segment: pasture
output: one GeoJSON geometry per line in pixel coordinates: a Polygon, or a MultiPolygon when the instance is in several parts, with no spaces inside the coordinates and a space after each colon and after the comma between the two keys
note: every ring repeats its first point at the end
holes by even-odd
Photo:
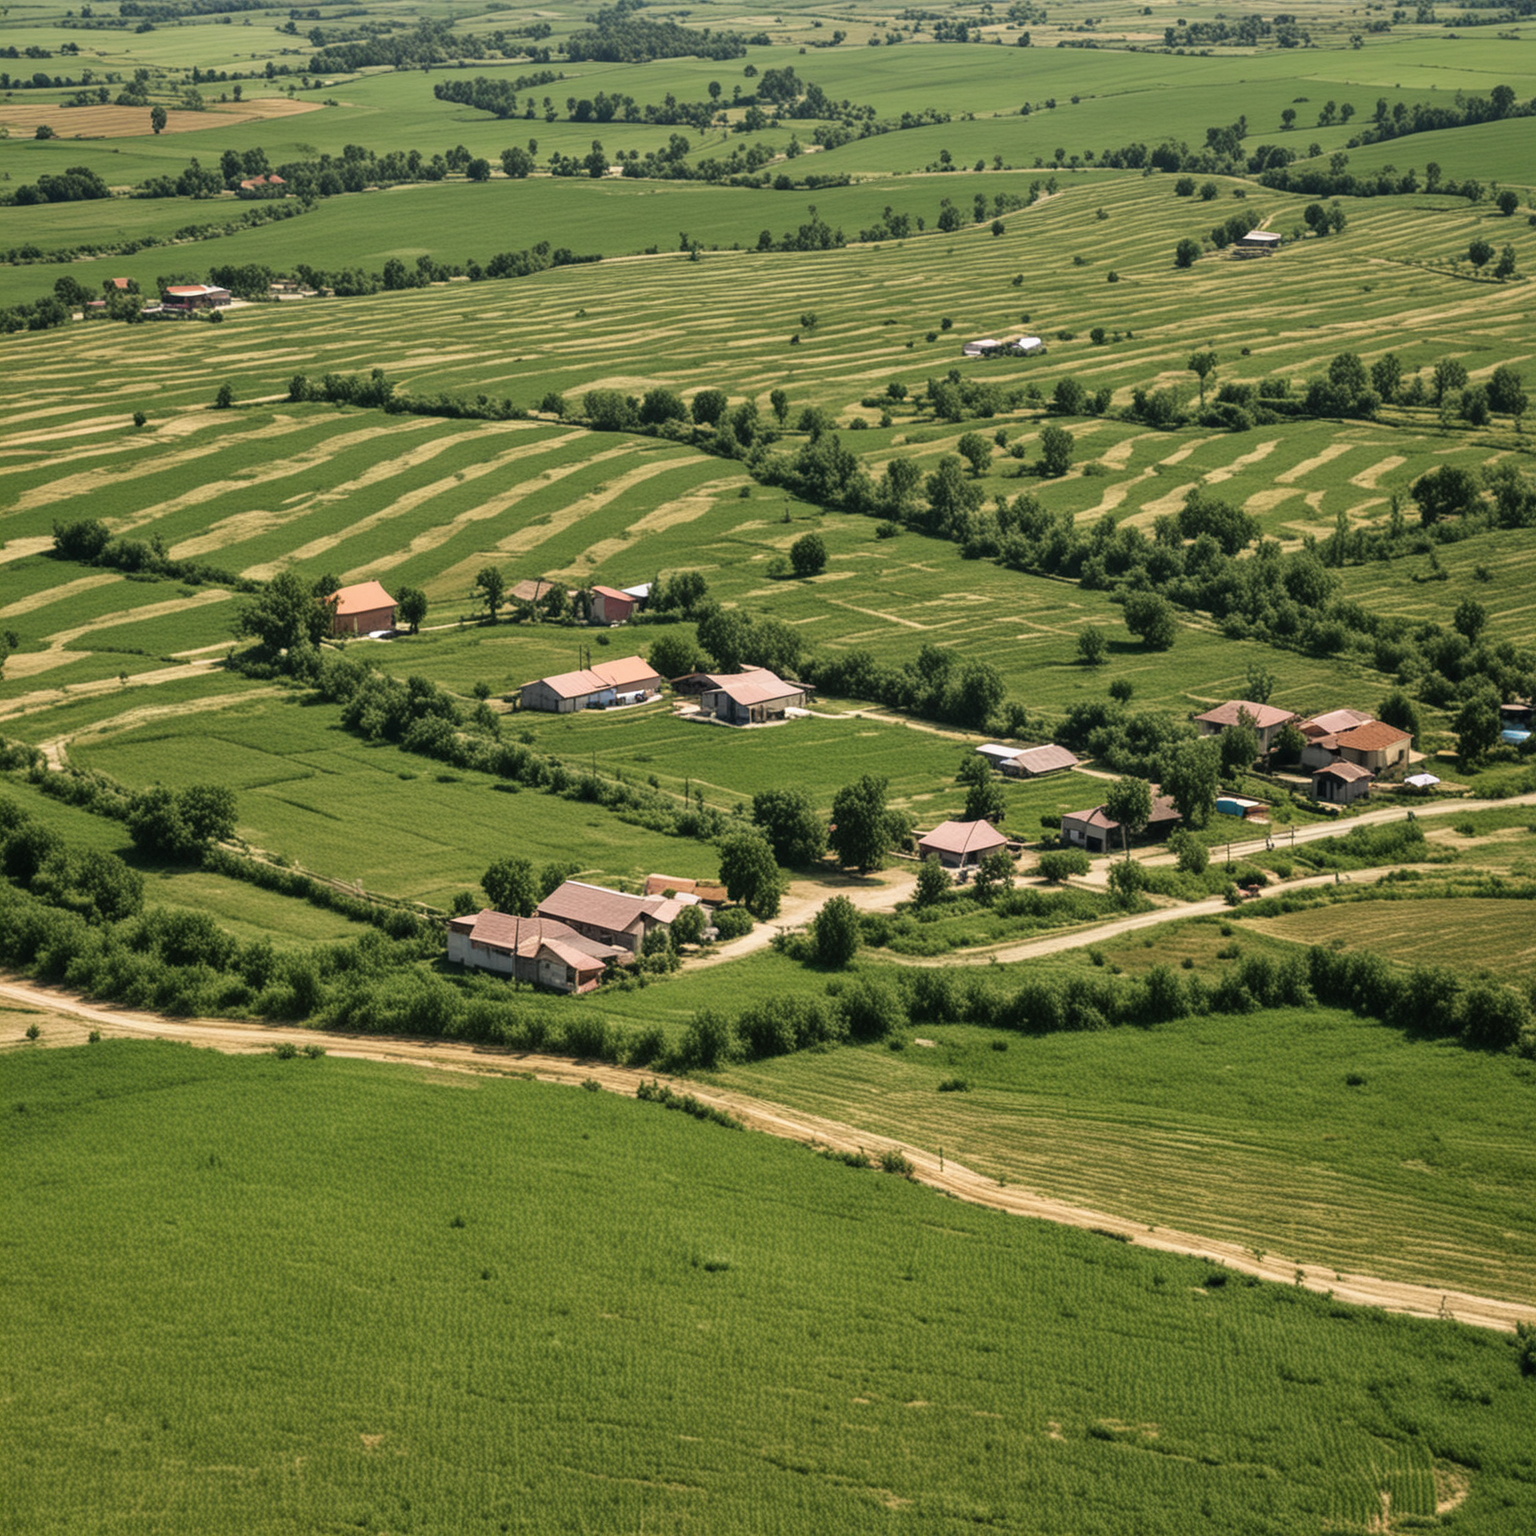
{"type": "Polygon", "coordinates": [[[1505,1338],[1357,1310],[1290,1288],[1243,1282],[1203,1263],[1128,1249],[1100,1238],[939,1201],[929,1190],[605,1094],[356,1063],[230,1058],[177,1046],[121,1042],[0,1057],[8,1104],[6,1238],[33,1256],[5,1314],[5,1387],[19,1422],[6,1525],[37,1532],[73,1530],[102,1509],[138,1509],[165,1532],[263,1527],[425,1531],[450,1506],[469,1529],[759,1532],[1007,1529],[1157,1536],[1184,1530],[1195,1508],[1206,1531],[1299,1535],[1365,1527],[1380,1508],[1492,1532],[1530,1512],[1525,1463],[1536,1411],[1505,1338]],[[89,1173],[60,1187],[52,1171],[62,1155],[89,1173]],[[95,1284],[80,1288],[75,1256],[89,1243],[95,1284]],[[88,1337],[94,1369],[76,1364],[88,1337]]]}

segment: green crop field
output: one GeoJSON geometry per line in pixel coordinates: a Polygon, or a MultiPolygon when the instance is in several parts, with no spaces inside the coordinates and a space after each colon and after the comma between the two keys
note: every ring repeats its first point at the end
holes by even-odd
{"type": "Polygon", "coordinates": [[[434,1529],[446,1508],[469,1530],[877,1531],[892,1528],[1162,1533],[1189,1529],[1297,1534],[1365,1528],[1388,1499],[1395,1518],[1426,1520],[1454,1505],[1458,1527],[1491,1533],[1531,1519],[1528,1453],[1536,1412],[1507,1341],[1475,1331],[1357,1311],[1293,1289],[1245,1282],[1200,1263],[957,1205],[920,1188],[605,1094],[331,1061],[226,1059],[176,1046],[114,1043],[5,1057],[8,1243],[29,1253],[5,1314],[4,1387],[18,1425],[4,1523],[7,1530],[434,1529]],[[93,1253],[91,1285],[78,1284],[81,1248],[93,1253]],[[83,1172],[60,1185],[60,1160],[83,1172]]]}

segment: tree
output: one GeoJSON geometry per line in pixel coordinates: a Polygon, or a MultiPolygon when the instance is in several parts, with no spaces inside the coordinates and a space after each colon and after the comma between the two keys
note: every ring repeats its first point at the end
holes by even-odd
{"type": "Polygon", "coordinates": [[[1294,722],[1286,722],[1274,736],[1272,749],[1273,755],[1280,762],[1295,763],[1300,760],[1301,754],[1307,744],[1307,739],[1294,722]]]}
{"type": "Polygon", "coordinates": [[[1109,892],[1123,905],[1130,906],[1137,894],[1146,889],[1149,882],[1147,873],[1141,864],[1127,859],[1112,866],[1108,878],[1109,892]]]}
{"type": "Polygon", "coordinates": [[[204,844],[228,840],[234,836],[237,817],[237,804],[234,791],[227,786],[216,784],[194,784],[180,791],[177,797],[178,811],[190,837],[195,843],[204,844]]]}
{"type": "Polygon", "coordinates": [[[480,599],[483,603],[491,623],[496,624],[505,589],[505,582],[500,568],[493,565],[486,565],[476,575],[471,595],[480,599]]]}
{"type": "Polygon", "coordinates": [[[1055,478],[1066,474],[1072,463],[1074,443],[1072,435],[1054,422],[1048,422],[1042,430],[1040,440],[1041,455],[1040,472],[1047,477],[1055,478]]]}
{"type": "Polygon", "coordinates": [[[846,896],[835,896],[823,906],[812,923],[811,932],[816,958],[821,964],[841,968],[849,964],[857,952],[861,937],[861,926],[858,911],[846,896]]]}
{"type": "Polygon", "coordinates": [[[1221,769],[1220,747],[1215,736],[1181,742],[1165,755],[1160,770],[1161,789],[1170,799],[1186,825],[1193,828],[1204,827],[1214,805],[1221,769]]]}
{"type": "Polygon", "coordinates": [[[1382,722],[1408,732],[1416,740],[1420,733],[1420,719],[1416,705],[1403,689],[1393,689],[1378,706],[1377,717],[1382,722]]]}
{"type": "Polygon", "coordinates": [[[962,435],[956,445],[957,452],[970,465],[973,475],[979,478],[991,462],[991,445],[985,436],[978,432],[969,432],[962,435]]]}
{"type": "Polygon", "coordinates": [[[729,404],[728,396],[719,389],[710,388],[701,390],[692,398],[691,410],[695,423],[711,426],[717,426],[729,404]]]}
{"type": "Polygon", "coordinates": [[[1188,360],[1187,369],[1196,375],[1199,385],[1201,403],[1202,409],[1205,404],[1206,385],[1209,378],[1215,375],[1218,361],[1218,354],[1213,350],[1206,349],[1194,352],[1188,360]]]}
{"type": "Polygon", "coordinates": [[[809,532],[799,538],[791,545],[789,553],[794,572],[798,577],[805,578],[819,574],[825,569],[827,562],[827,549],[819,533],[809,532]]]}
{"type": "Polygon", "coordinates": [[[515,146],[501,152],[500,160],[504,174],[510,179],[523,179],[530,175],[535,168],[536,163],[532,154],[521,146],[515,146]]]}
{"type": "Polygon", "coordinates": [[[1452,622],[1454,628],[1464,636],[1471,645],[1475,645],[1487,622],[1487,613],[1485,608],[1473,598],[1467,596],[1459,602],[1454,612],[1452,622]]]}
{"type": "Polygon", "coordinates": [[[803,789],[789,788],[757,792],[752,801],[752,820],[768,840],[776,862],[787,867],[804,867],[818,863],[825,855],[827,843],[827,825],[825,816],[817,810],[810,796],[803,789]]]}
{"type": "Polygon", "coordinates": [[[738,609],[717,609],[703,616],[697,627],[698,641],[721,670],[727,672],[737,670],[744,661],[752,627],[750,618],[738,609]]]}
{"type": "Polygon", "coordinates": [[[312,586],[292,571],[284,571],[275,576],[255,599],[240,610],[236,622],[240,633],[257,638],[272,651],[287,651],[303,640],[317,646],[332,630],[331,612],[318,599],[312,586]]]}
{"type": "Polygon", "coordinates": [[[1492,244],[1482,237],[1478,237],[1470,243],[1467,253],[1467,259],[1476,268],[1480,269],[1488,264],[1493,258],[1495,254],[1495,249],[1492,244]]]}
{"type": "Polygon", "coordinates": [[[1060,884],[1073,875],[1086,875],[1091,867],[1091,860],[1086,852],[1076,849],[1065,849],[1045,852],[1038,857],[1036,872],[1049,883],[1060,884]]]}
{"type": "Polygon", "coordinates": [[[1370,372],[1371,386],[1385,402],[1392,403],[1396,398],[1401,385],[1403,372],[1401,363],[1395,354],[1387,354],[1372,365],[1370,372]]]}
{"type": "Polygon", "coordinates": [[[930,855],[919,864],[914,897],[914,905],[919,908],[929,907],[942,901],[953,885],[938,856],[930,855]]]}
{"type": "Polygon", "coordinates": [[[1222,771],[1229,776],[1246,772],[1259,755],[1261,744],[1255,721],[1247,710],[1239,710],[1236,723],[1225,728],[1218,737],[1222,771]]]}
{"type": "Polygon", "coordinates": [[[1090,667],[1098,667],[1105,662],[1107,651],[1107,643],[1100,629],[1094,626],[1082,630],[1078,633],[1076,651],[1078,661],[1090,667]]]}
{"type": "Polygon", "coordinates": [[[1138,637],[1149,650],[1166,650],[1172,647],[1177,635],[1177,623],[1174,610],[1168,600],[1153,592],[1132,592],[1127,596],[1124,608],[1125,623],[1129,631],[1138,637]]]}
{"type": "Polygon", "coordinates": [[[400,619],[408,626],[410,633],[416,634],[427,614],[429,606],[427,596],[422,589],[411,586],[404,586],[398,589],[397,605],[400,619]]]}
{"type": "Polygon", "coordinates": [[[1506,188],[1500,191],[1495,201],[1500,213],[1507,217],[1512,216],[1517,210],[1519,206],[1519,195],[1511,189],[1506,188]]]}
{"type": "Polygon", "coordinates": [[[701,903],[684,905],[670,925],[673,944],[697,945],[702,939],[707,923],[705,909],[701,903]]]}
{"type": "Polygon", "coordinates": [[[1169,849],[1176,855],[1178,868],[1181,872],[1197,875],[1203,874],[1209,865],[1209,848],[1190,832],[1181,828],[1173,833],[1168,842],[1169,849]]]}
{"type": "Polygon", "coordinates": [[[984,855],[978,865],[975,877],[975,891],[978,898],[989,902],[997,891],[1011,889],[1016,875],[1016,870],[1013,858],[1006,849],[997,848],[984,855]]]}
{"type": "Polygon", "coordinates": [[[231,408],[234,402],[234,394],[232,385],[227,381],[222,383],[216,393],[213,405],[214,409],[226,409],[231,408]]]}
{"type": "Polygon", "coordinates": [[[546,892],[542,892],[532,862],[523,856],[509,855],[493,863],[482,876],[481,885],[492,907],[497,911],[523,917],[531,916],[546,892]]]}
{"type": "Polygon", "coordinates": [[[697,670],[700,659],[698,644],[686,634],[674,632],[660,635],[650,643],[648,654],[649,663],[659,676],[669,680],[677,678],[697,670]]]}
{"type": "Polygon", "coordinates": [[[487,182],[491,176],[491,166],[489,161],[482,157],[476,157],[469,162],[465,169],[466,176],[469,181],[479,183],[487,182]]]}
{"type": "Polygon", "coordinates": [[[887,779],[864,775],[854,783],[841,788],[834,797],[829,843],[840,864],[865,873],[883,868],[892,844],[886,801],[887,779]]]}
{"type": "Polygon", "coordinates": [[[1423,525],[1429,526],[1445,517],[1463,515],[1475,511],[1480,503],[1480,489],[1475,474],[1458,466],[1446,464],[1425,474],[1411,486],[1410,493],[1419,509],[1423,525]]]}
{"type": "Polygon", "coordinates": [[[1448,358],[1440,360],[1435,366],[1433,372],[1433,384],[1435,404],[1442,404],[1449,390],[1464,388],[1468,378],[1466,367],[1458,359],[1448,358]]]}
{"type": "Polygon", "coordinates": [[[1464,764],[1474,762],[1499,742],[1501,729],[1501,719],[1497,694],[1485,689],[1470,696],[1455,717],[1453,727],[1458,739],[1458,754],[1464,764]]]}
{"type": "Polygon", "coordinates": [[[762,920],[774,917],[779,912],[782,890],[782,879],[773,851],[765,837],[755,830],[744,830],[727,835],[720,843],[720,879],[732,901],[742,903],[755,918],[762,920]]]}
{"type": "Polygon", "coordinates": [[[1494,268],[1494,276],[1502,281],[1514,276],[1516,272],[1517,262],[1516,254],[1512,245],[1506,244],[1501,250],[1494,268]]]}
{"type": "Polygon", "coordinates": [[[1246,669],[1246,698],[1254,703],[1267,704],[1279,682],[1278,677],[1258,662],[1250,662],[1246,669]]]}
{"type": "Polygon", "coordinates": [[[1199,243],[1192,239],[1184,238],[1178,244],[1175,251],[1175,266],[1181,269],[1186,269],[1192,266],[1199,258],[1202,253],[1202,249],[1199,243]]]}
{"type": "Polygon", "coordinates": [[[1487,390],[1489,405],[1496,412],[1508,415],[1517,422],[1525,413],[1528,401],[1521,374],[1509,365],[1502,365],[1495,369],[1488,381],[1487,390]]]}
{"type": "Polygon", "coordinates": [[[1128,840],[1131,833],[1140,833],[1150,821],[1152,812],[1152,798],[1150,786],[1146,780],[1126,775],[1115,781],[1111,786],[1104,803],[1104,813],[1112,821],[1119,822],[1122,835],[1122,848],[1128,859],[1128,840]]]}
{"type": "Polygon", "coordinates": [[[770,392],[769,400],[770,406],[781,429],[786,424],[790,409],[790,399],[787,391],[781,388],[776,388],[770,392]]]}
{"type": "Polygon", "coordinates": [[[1007,799],[1003,788],[988,765],[983,762],[982,766],[986,769],[986,778],[978,782],[971,782],[968,788],[964,811],[961,820],[999,822],[1007,813],[1007,799]]]}
{"type": "Polygon", "coordinates": [[[156,104],[151,110],[150,117],[153,134],[157,136],[166,128],[168,121],[168,114],[165,106],[156,104]]]}

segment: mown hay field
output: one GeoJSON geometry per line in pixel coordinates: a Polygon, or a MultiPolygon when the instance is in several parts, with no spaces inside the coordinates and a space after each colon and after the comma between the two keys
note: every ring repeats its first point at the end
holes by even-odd
{"type": "Polygon", "coordinates": [[[1365,1525],[1382,1506],[1427,1520],[1451,1503],[1468,1528],[1494,1530],[1530,1504],[1523,1452],[1536,1428],[1510,1343],[1495,1335],[1352,1310],[1294,1288],[1247,1283],[1204,1264],[940,1201],[928,1190],[610,1095],[348,1062],[230,1058],[180,1047],[126,1042],[4,1056],[10,1183],[6,1238],[35,1256],[5,1315],[6,1392],[29,1429],[7,1502],[16,1529],[70,1531],[102,1507],[141,1509],[164,1531],[322,1526],[419,1531],[450,1505],[472,1530],[877,1531],[899,1520],[943,1533],[990,1523],[1013,1530],[1153,1536],[1185,1530],[1193,1508],[1209,1532],[1315,1533],[1365,1525]],[[61,1188],[52,1173],[62,1155],[91,1173],[61,1188]],[[80,1286],[78,1253],[93,1252],[93,1284],[80,1286]],[[76,1366],[88,1336],[94,1367],[76,1366]]]}

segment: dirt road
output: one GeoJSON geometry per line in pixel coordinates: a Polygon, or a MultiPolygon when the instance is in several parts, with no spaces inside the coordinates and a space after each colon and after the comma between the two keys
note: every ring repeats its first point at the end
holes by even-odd
{"type": "MultiPolygon", "coordinates": [[[[752,1129],[813,1146],[874,1154],[897,1149],[913,1164],[915,1179],[954,1197],[994,1210],[1112,1234],[1139,1246],[1199,1258],[1231,1270],[1332,1295],[1344,1301],[1427,1318],[1448,1317],[1478,1326],[1509,1331],[1520,1321],[1536,1322],[1536,1305],[1475,1296],[1305,1265],[1269,1252],[1260,1256],[1242,1247],[1083,1208],[997,1182],[930,1151],[746,1095],[684,1081],[676,1085],[705,1102],[736,1114],[752,1129]]],[[[111,1035],[165,1038],[236,1053],[260,1052],[283,1040],[319,1043],[337,1057],[412,1064],[453,1071],[527,1075],[550,1082],[577,1084],[592,1079],[613,1092],[633,1094],[640,1081],[656,1074],[603,1064],[515,1053],[499,1048],[451,1042],[352,1035],[198,1019],[178,1019],[87,1003],[67,992],[6,977],[0,984],[0,998],[59,1020],[78,1020],[73,1028],[52,1021],[43,1038],[58,1044],[76,1044],[88,1025],[111,1035]]],[[[6,1024],[0,1043],[15,1048],[23,1027],[20,1015],[6,1024]]]]}

